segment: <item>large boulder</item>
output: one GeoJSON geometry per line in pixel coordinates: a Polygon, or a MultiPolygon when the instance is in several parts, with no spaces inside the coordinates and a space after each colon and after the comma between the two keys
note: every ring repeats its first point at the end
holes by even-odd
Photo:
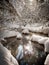
{"type": "Polygon", "coordinates": [[[39,43],[39,44],[43,44],[43,46],[46,41],[47,40],[49,39],[49,38],[44,36],[33,34],[31,38],[31,40],[39,43]]]}
{"type": "Polygon", "coordinates": [[[5,30],[1,30],[0,33],[0,39],[4,38],[8,38],[13,37],[17,35],[15,31],[5,30]]]}
{"type": "Polygon", "coordinates": [[[44,65],[49,65],[49,54],[48,54],[45,61],[44,65]]]}
{"type": "Polygon", "coordinates": [[[0,43],[0,65],[5,65],[3,64],[8,65],[18,65],[18,64],[17,60],[13,57],[9,50],[0,43]]]}

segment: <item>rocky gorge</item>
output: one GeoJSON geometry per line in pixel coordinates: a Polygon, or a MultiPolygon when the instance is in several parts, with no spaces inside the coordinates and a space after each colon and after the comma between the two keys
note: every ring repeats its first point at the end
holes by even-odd
{"type": "Polygon", "coordinates": [[[0,0],[0,65],[49,65],[49,1],[47,0],[0,0]]]}

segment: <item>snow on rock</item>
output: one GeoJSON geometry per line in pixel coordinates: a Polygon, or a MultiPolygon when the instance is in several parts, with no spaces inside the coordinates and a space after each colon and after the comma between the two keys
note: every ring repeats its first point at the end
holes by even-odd
{"type": "Polygon", "coordinates": [[[49,27],[40,26],[38,27],[32,27],[30,30],[33,32],[39,32],[44,34],[48,34],[49,32],[49,27]]]}
{"type": "Polygon", "coordinates": [[[44,43],[45,51],[46,52],[48,52],[49,54],[49,39],[44,43]]]}
{"type": "Polygon", "coordinates": [[[37,42],[41,44],[44,44],[47,39],[49,38],[47,37],[42,36],[34,34],[33,34],[31,38],[31,41],[33,41],[37,42]]]}
{"type": "Polygon", "coordinates": [[[33,34],[31,40],[39,43],[39,44],[43,44],[44,46],[44,51],[49,53],[49,38],[48,37],[44,37],[39,35],[33,34]]]}
{"type": "Polygon", "coordinates": [[[44,44],[48,38],[46,36],[45,38],[39,39],[39,41],[38,42],[42,44],[44,44]]]}
{"type": "Polygon", "coordinates": [[[43,26],[38,26],[40,27],[31,27],[28,29],[32,32],[42,32],[42,30],[43,26]]]}
{"type": "Polygon", "coordinates": [[[16,36],[16,32],[15,31],[5,30],[4,31],[0,31],[0,38],[6,38],[16,36]]]}
{"type": "Polygon", "coordinates": [[[18,39],[22,39],[22,34],[18,32],[15,33],[17,34],[16,37],[18,39]]]}
{"type": "Polygon", "coordinates": [[[27,25],[25,26],[21,26],[22,29],[25,30],[23,29],[28,29],[29,31],[39,33],[48,34],[49,32],[49,27],[43,26],[33,26],[27,25]]]}
{"type": "Polygon", "coordinates": [[[29,34],[29,30],[28,29],[24,29],[22,32],[23,34],[27,34],[28,35],[29,34]]]}

